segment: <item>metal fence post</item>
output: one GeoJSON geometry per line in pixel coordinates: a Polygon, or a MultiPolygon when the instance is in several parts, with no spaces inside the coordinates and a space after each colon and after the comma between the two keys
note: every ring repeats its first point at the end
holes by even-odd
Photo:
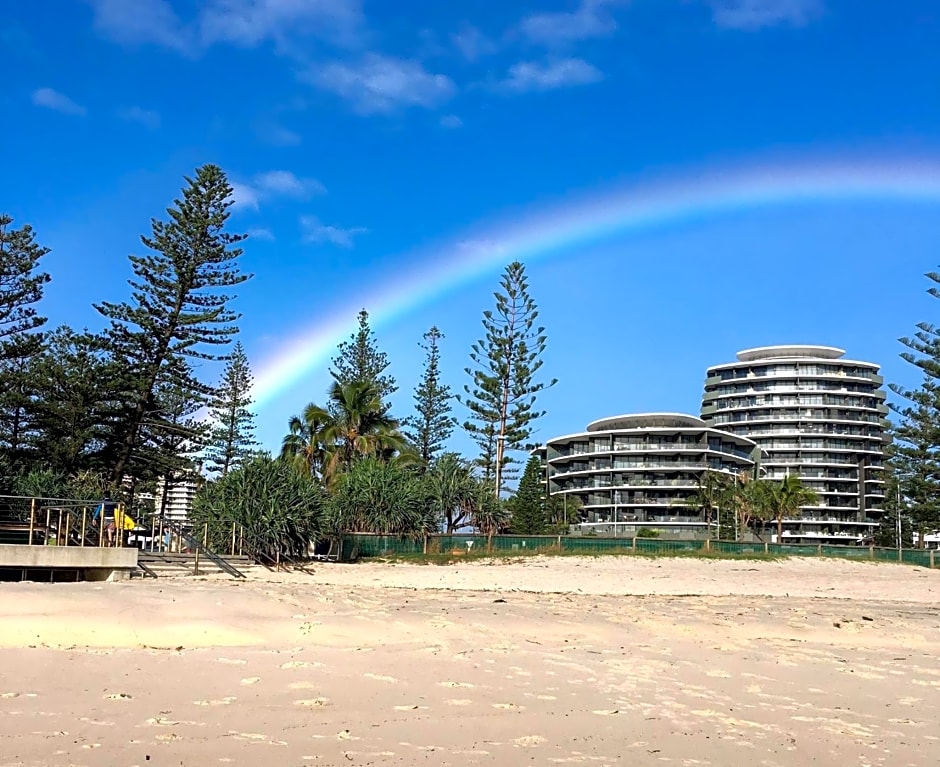
{"type": "Polygon", "coordinates": [[[29,545],[33,545],[33,540],[35,524],[35,498],[33,498],[31,502],[30,518],[29,525],[29,545]]]}
{"type": "Polygon", "coordinates": [[[85,547],[85,542],[87,530],[87,507],[83,507],[82,512],[81,539],[81,547],[85,547]]]}
{"type": "Polygon", "coordinates": [[[935,550],[930,548],[929,553],[929,565],[932,570],[935,566],[935,550]]]}
{"type": "Polygon", "coordinates": [[[237,522],[233,521],[232,529],[231,550],[231,555],[234,556],[236,548],[236,532],[237,522]]]}
{"type": "Polygon", "coordinates": [[[635,535],[632,539],[632,550],[636,552],[637,544],[637,539],[635,535]]]}

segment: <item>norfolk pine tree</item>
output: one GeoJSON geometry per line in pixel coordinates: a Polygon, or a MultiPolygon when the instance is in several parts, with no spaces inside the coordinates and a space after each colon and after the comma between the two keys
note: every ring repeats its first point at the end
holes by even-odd
{"type": "MultiPolygon", "coordinates": [[[[909,390],[895,384],[889,385],[893,392],[907,402],[903,404],[892,404],[891,408],[901,419],[893,431],[895,441],[892,463],[898,474],[902,499],[908,504],[908,514],[914,528],[919,534],[919,547],[925,546],[924,535],[940,530],[940,328],[930,323],[921,322],[913,336],[899,339],[908,350],[900,355],[905,361],[918,368],[923,377],[919,389],[909,390]]],[[[940,273],[930,272],[925,275],[932,284],[927,293],[935,298],[940,298],[940,273]]]]}
{"type": "Polygon", "coordinates": [[[35,306],[42,298],[44,285],[51,279],[47,273],[39,271],[39,262],[50,250],[35,243],[34,232],[29,225],[14,229],[12,217],[0,214],[0,443],[8,460],[15,465],[22,465],[26,459],[34,431],[34,417],[33,408],[36,398],[36,381],[31,360],[42,348],[42,335],[39,331],[47,319],[39,315],[35,306]]]}
{"type": "Polygon", "coordinates": [[[242,464],[251,454],[252,449],[257,443],[254,438],[254,414],[248,410],[253,402],[251,398],[252,376],[248,358],[240,342],[236,342],[210,406],[213,424],[207,456],[209,471],[218,472],[223,478],[231,470],[242,464]]]}
{"type": "Polygon", "coordinates": [[[508,504],[511,515],[511,528],[513,533],[524,535],[537,535],[544,534],[547,520],[545,492],[541,460],[536,456],[532,456],[527,463],[519,483],[516,494],[511,498],[508,504]]]}
{"type": "Polygon", "coordinates": [[[358,315],[358,329],[348,340],[340,343],[335,357],[331,360],[333,367],[330,371],[333,378],[342,386],[360,382],[374,385],[387,412],[389,406],[388,399],[397,389],[396,380],[390,375],[384,374],[390,363],[386,353],[378,350],[374,334],[370,326],[368,310],[362,309],[358,315]]]}
{"type": "Polygon", "coordinates": [[[33,333],[46,323],[46,318],[39,315],[34,305],[42,299],[44,285],[50,281],[49,274],[38,271],[40,259],[48,253],[50,249],[37,245],[32,228],[28,225],[18,229],[12,227],[13,218],[0,214],[0,361],[25,358],[37,351],[41,343],[41,336],[33,333]]]}
{"type": "Polygon", "coordinates": [[[407,418],[404,423],[406,427],[405,435],[416,448],[426,466],[430,464],[449,438],[458,422],[451,414],[452,410],[451,401],[453,397],[450,387],[440,381],[440,357],[439,342],[444,336],[436,326],[423,335],[424,342],[418,345],[427,352],[423,374],[414,394],[416,415],[407,418]]]}
{"type": "MultiPolygon", "coordinates": [[[[886,500],[885,507],[893,510],[891,528],[896,529],[897,514],[901,512],[902,520],[906,517],[919,540],[918,546],[924,548],[924,536],[940,529],[940,419],[938,383],[926,376],[920,389],[903,393],[909,404],[902,406],[894,405],[893,409],[901,418],[900,423],[892,430],[893,442],[889,467],[895,473],[885,485],[893,490],[894,495],[886,500]]],[[[896,531],[891,534],[896,542],[896,531]]],[[[914,536],[910,535],[904,540],[908,541],[914,536]]]]}
{"type": "Polygon", "coordinates": [[[232,189],[220,167],[208,164],[196,170],[195,178],[187,178],[181,197],[167,211],[168,221],[152,220],[152,235],[140,238],[151,252],[145,256],[129,256],[135,277],[128,282],[132,288],[131,302],[95,304],[95,308],[111,322],[105,337],[112,353],[128,373],[128,405],[112,449],[111,484],[117,486],[140,443],[141,427],[154,406],[157,385],[174,386],[183,397],[203,403],[213,389],[197,379],[187,363],[190,359],[210,360],[225,359],[213,350],[228,343],[238,329],[234,324],[239,315],[230,310],[231,289],[248,279],[234,264],[243,251],[236,246],[245,236],[224,231],[232,202],[232,189]]]}
{"type": "Polygon", "coordinates": [[[496,303],[495,311],[485,310],[483,318],[484,338],[472,345],[470,357],[473,366],[465,369],[472,379],[472,385],[464,385],[466,396],[458,399],[470,409],[470,419],[463,426],[480,447],[481,453],[478,461],[485,479],[495,478],[497,497],[502,490],[502,470],[507,462],[506,450],[522,450],[533,432],[534,422],[545,413],[535,410],[536,395],[542,390],[555,384],[555,378],[547,383],[534,380],[540,369],[547,339],[543,327],[535,325],[538,315],[537,305],[529,294],[524,265],[518,261],[507,266],[500,282],[501,291],[494,292],[496,303]]]}

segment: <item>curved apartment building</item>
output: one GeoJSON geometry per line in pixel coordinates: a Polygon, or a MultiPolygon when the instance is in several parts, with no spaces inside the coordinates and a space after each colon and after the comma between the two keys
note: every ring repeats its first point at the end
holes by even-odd
{"type": "Polygon", "coordinates": [[[755,443],[750,439],[709,427],[703,420],[690,415],[667,413],[648,413],[605,418],[589,424],[585,432],[551,439],[539,450],[544,455],[549,493],[567,498],[576,497],[583,505],[581,516],[581,530],[632,536],[643,528],[654,528],[671,537],[705,537],[708,525],[703,513],[685,504],[696,491],[700,477],[708,470],[735,474],[754,469],[755,443]]]}
{"type": "Polygon", "coordinates": [[[754,441],[761,450],[761,465],[766,479],[779,479],[794,473],[819,495],[819,505],[803,509],[800,517],[786,521],[783,540],[844,543],[867,539],[880,522],[884,498],[883,451],[886,443],[887,409],[878,364],[844,359],[844,351],[834,347],[793,345],[755,348],[738,352],[737,361],[714,366],[707,371],[701,414],[704,421],[711,426],[754,441]]]}

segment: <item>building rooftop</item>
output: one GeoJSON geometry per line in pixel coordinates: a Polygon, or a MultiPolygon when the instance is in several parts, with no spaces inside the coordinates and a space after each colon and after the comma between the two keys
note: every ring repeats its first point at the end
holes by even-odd
{"type": "Polygon", "coordinates": [[[645,428],[708,428],[703,420],[695,416],[679,413],[643,413],[641,414],[628,414],[609,417],[590,422],[587,427],[587,432],[645,428]]]}
{"type": "Polygon", "coordinates": [[[736,356],[738,360],[743,362],[787,358],[811,358],[832,360],[841,358],[846,354],[845,350],[835,347],[812,345],[779,345],[775,346],[758,347],[739,351],[736,356]]]}

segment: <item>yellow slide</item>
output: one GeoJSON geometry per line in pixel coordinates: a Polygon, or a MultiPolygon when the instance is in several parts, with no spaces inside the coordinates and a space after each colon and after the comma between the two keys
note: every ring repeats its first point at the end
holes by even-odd
{"type": "Polygon", "coordinates": [[[125,512],[123,508],[119,508],[116,512],[116,525],[119,529],[128,530],[133,530],[137,527],[135,520],[130,515],[125,512]]]}

